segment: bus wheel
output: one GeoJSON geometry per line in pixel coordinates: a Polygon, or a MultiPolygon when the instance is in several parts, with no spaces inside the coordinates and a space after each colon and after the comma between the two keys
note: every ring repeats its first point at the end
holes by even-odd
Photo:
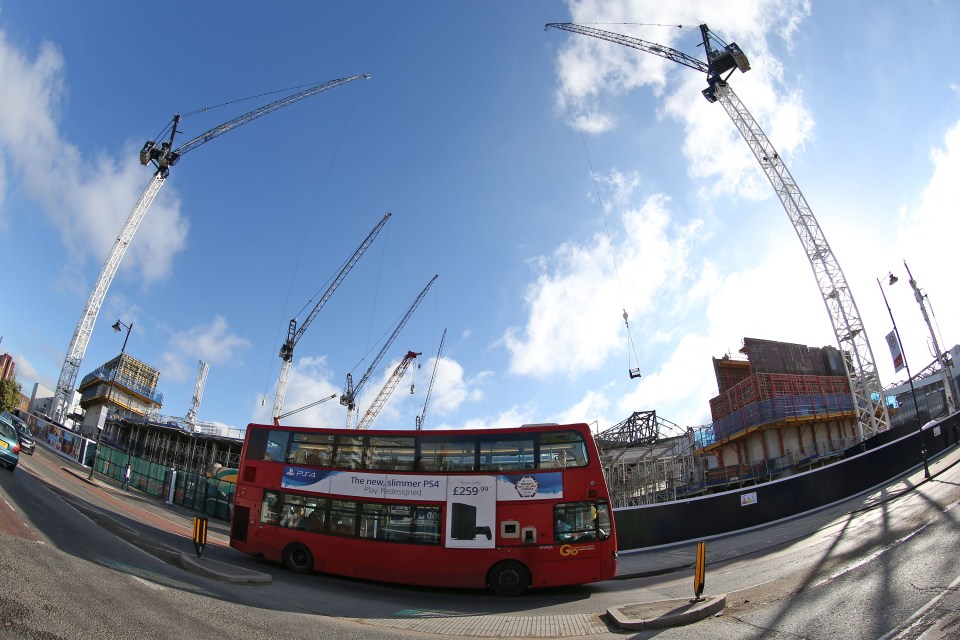
{"type": "Polygon", "coordinates": [[[509,560],[498,563],[491,568],[487,575],[487,588],[497,596],[516,596],[522,594],[530,587],[531,579],[529,570],[520,562],[509,560]]]}
{"type": "Polygon", "coordinates": [[[312,572],[314,563],[313,555],[306,546],[300,543],[293,543],[286,547],[283,554],[283,564],[286,569],[295,573],[306,574],[312,572]]]}

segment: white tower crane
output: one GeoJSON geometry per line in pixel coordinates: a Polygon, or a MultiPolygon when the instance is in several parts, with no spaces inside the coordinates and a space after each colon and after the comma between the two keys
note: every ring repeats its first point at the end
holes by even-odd
{"type": "Polygon", "coordinates": [[[409,351],[402,359],[374,400],[357,425],[357,430],[365,430],[370,426],[398,385],[403,376],[414,359],[422,353],[409,351]]]}
{"type": "Polygon", "coordinates": [[[340,399],[340,403],[348,408],[347,420],[346,424],[348,428],[352,426],[357,395],[379,363],[385,353],[422,300],[438,277],[436,274],[423,289],[398,322],[395,328],[371,363],[371,364],[355,387],[353,383],[352,373],[348,373],[346,377],[346,388],[340,399]]]}
{"type": "Polygon", "coordinates": [[[751,69],[746,56],[735,43],[725,44],[702,23],[700,28],[708,62],[704,62],[672,48],[631,37],[571,23],[549,23],[544,29],[552,27],[609,41],[662,57],[707,74],[708,87],[702,93],[709,102],[719,102],[732,120],[752,151],[781,201],[805,250],[831,321],[839,349],[846,356],[842,358],[851,389],[856,412],[858,437],[861,441],[889,428],[889,418],[873,354],[856,304],[841,268],[807,202],[783,161],[758,124],[733,91],[726,79],[736,70],[745,71],[751,69]],[[718,42],[719,48],[713,47],[713,41],[718,42]]]}
{"type": "Polygon", "coordinates": [[[232,129],[283,107],[328,90],[368,76],[364,74],[329,81],[313,86],[270,103],[218,126],[173,150],[173,142],[181,117],[178,113],[174,116],[168,140],[158,146],[156,140],[146,142],[140,152],[140,161],[143,166],[152,162],[158,169],[131,213],[117,238],[94,285],[70,342],[58,381],[53,402],[53,418],[60,422],[64,420],[80,367],[102,304],[123,257],[139,226],[168,175],[170,167],[174,166],[185,153],[232,129]]]}
{"type": "Polygon", "coordinates": [[[196,418],[201,402],[209,368],[209,364],[199,359],[198,364],[198,372],[194,391],[190,407],[184,419],[192,431],[196,431],[196,418]]]}
{"type": "Polygon", "coordinates": [[[415,423],[416,430],[421,430],[424,422],[427,411],[432,390],[435,380],[443,349],[447,329],[445,328],[442,335],[434,365],[422,408],[419,415],[416,416],[415,423]]]}
{"type": "Polygon", "coordinates": [[[295,346],[318,313],[369,246],[370,246],[392,214],[388,212],[373,229],[353,254],[343,265],[336,277],[310,313],[298,328],[296,318],[291,319],[288,328],[288,335],[280,350],[279,355],[282,361],[273,410],[274,423],[279,424],[279,418],[282,413],[285,396],[291,373],[293,355],[295,346]]]}

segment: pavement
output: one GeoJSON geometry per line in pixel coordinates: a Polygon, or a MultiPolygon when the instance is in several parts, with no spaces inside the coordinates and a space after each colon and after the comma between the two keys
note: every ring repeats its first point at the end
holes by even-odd
{"type": "MultiPolygon", "coordinates": [[[[922,469],[917,469],[886,482],[882,500],[877,500],[877,490],[869,491],[840,503],[771,524],[706,539],[706,567],[759,553],[807,537],[845,515],[872,508],[912,490],[926,481],[922,469]]],[[[599,619],[579,620],[578,616],[511,617],[502,616],[471,616],[469,629],[458,627],[456,618],[446,624],[439,620],[422,621],[425,625],[400,627],[423,632],[457,636],[502,637],[557,637],[565,635],[585,635],[608,631],[599,619]]],[[[714,594],[695,599],[673,599],[623,604],[606,610],[607,623],[625,630],[653,629],[691,624],[717,614],[726,606],[726,594],[714,594]]],[[[683,571],[694,572],[696,541],[619,553],[617,581],[650,577],[683,571]]],[[[122,490],[118,482],[101,476],[88,479],[89,469],[68,461],[59,468],[88,483],[136,504],[139,508],[182,523],[184,529],[193,527],[195,512],[135,490],[122,490]]],[[[227,563],[166,548],[160,552],[145,549],[196,574],[231,584],[270,584],[271,575],[227,563]]],[[[208,522],[208,543],[229,547],[229,523],[210,518],[208,522]]],[[[935,477],[960,461],[960,448],[954,447],[929,463],[931,476],[935,477]]],[[[397,620],[362,619],[364,623],[398,627],[397,620]]]]}

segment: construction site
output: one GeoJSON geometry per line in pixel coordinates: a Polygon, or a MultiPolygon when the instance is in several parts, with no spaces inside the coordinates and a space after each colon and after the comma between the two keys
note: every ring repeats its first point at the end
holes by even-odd
{"type": "MultiPolygon", "coordinates": [[[[839,460],[847,449],[859,443],[856,414],[839,350],[833,347],[820,348],[745,337],[739,354],[712,358],[719,394],[710,400],[712,421],[710,425],[683,428],[657,415],[655,411],[640,411],[597,436],[612,502],[619,508],[662,503],[746,487],[810,470],[839,460]]],[[[945,387],[937,360],[925,369],[919,404],[905,382],[883,392],[892,427],[948,416],[949,386],[945,387]]],[[[948,380],[956,385],[958,372],[953,368],[957,346],[948,355],[948,380]]]]}

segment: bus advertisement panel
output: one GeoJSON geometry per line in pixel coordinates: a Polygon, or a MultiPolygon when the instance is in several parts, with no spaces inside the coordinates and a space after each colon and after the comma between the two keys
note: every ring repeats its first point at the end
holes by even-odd
{"type": "Polygon", "coordinates": [[[231,547],[275,561],[296,572],[321,571],[338,575],[418,585],[481,588],[505,595],[522,594],[527,588],[580,584],[612,578],[616,572],[616,543],[612,513],[595,443],[586,425],[543,425],[506,429],[414,432],[300,428],[253,424],[248,426],[240,467],[231,532],[231,547]]]}

